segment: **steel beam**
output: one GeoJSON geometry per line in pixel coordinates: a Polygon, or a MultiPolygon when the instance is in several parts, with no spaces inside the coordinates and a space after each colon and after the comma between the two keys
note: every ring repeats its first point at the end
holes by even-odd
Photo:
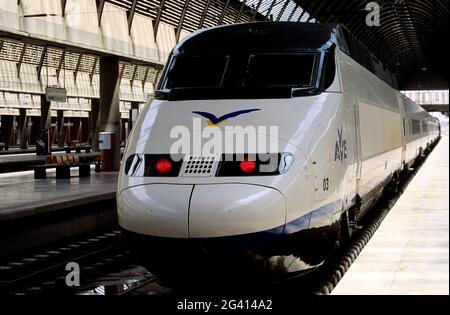
{"type": "Polygon", "coordinates": [[[229,6],[231,0],[227,0],[220,16],[218,24],[221,25],[223,21],[224,17],[229,6]]]}
{"type": "Polygon", "coordinates": [[[20,73],[21,67],[26,50],[27,46],[26,42],[25,44],[24,42],[21,52],[17,66],[18,76],[20,79],[20,73]]]}
{"type": "Polygon", "coordinates": [[[65,17],[65,12],[67,1],[68,0],[61,0],[61,11],[62,17],[65,17]]]}
{"type": "Polygon", "coordinates": [[[76,82],[78,71],[79,73],[80,64],[81,66],[82,56],[83,56],[80,52],[77,62],[76,66],[74,70],[74,81],[76,82]]]}
{"type": "Polygon", "coordinates": [[[97,11],[98,21],[98,26],[101,26],[101,21],[103,13],[105,2],[105,0],[96,0],[97,11]]]}
{"type": "Polygon", "coordinates": [[[265,20],[267,20],[271,12],[277,1],[278,0],[273,0],[265,16],[265,20]]]}
{"type": "Polygon", "coordinates": [[[210,5],[211,1],[212,0],[207,0],[207,2],[206,3],[203,11],[201,17],[198,28],[200,29],[203,28],[204,23],[206,15],[210,5]]]}
{"type": "Polygon", "coordinates": [[[64,62],[65,64],[65,59],[66,51],[64,50],[61,55],[60,61],[58,66],[57,73],[57,77],[58,81],[60,77],[60,73],[62,69],[63,65],[64,62]]]}
{"type": "Polygon", "coordinates": [[[306,10],[302,8],[303,10],[303,12],[302,12],[297,20],[297,22],[300,22],[303,16],[305,15],[306,11],[306,10]]]}
{"type": "Polygon", "coordinates": [[[138,65],[134,65],[134,68],[130,82],[131,83],[131,87],[133,87],[133,84],[135,80],[138,68],[138,65]]]}
{"type": "Polygon", "coordinates": [[[90,75],[90,83],[92,86],[93,77],[95,73],[96,68],[99,61],[99,58],[101,57],[96,57],[98,58],[95,58],[94,62],[90,75]]]}
{"type": "Polygon", "coordinates": [[[155,78],[153,84],[155,90],[156,88],[156,86],[158,82],[158,78],[161,72],[161,69],[157,69],[157,71],[155,75],[155,78]]]}
{"type": "Polygon", "coordinates": [[[254,21],[255,19],[261,4],[263,0],[259,0],[259,2],[258,2],[256,7],[255,7],[253,15],[251,21],[254,21]]]}
{"type": "Polygon", "coordinates": [[[297,4],[292,11],[289,16],[287,20],[288,21],[290,21],[295,13],[299,7],[299,5],[297,4]]]}
{"type": "MultiPolygon", "coordinates": [[[[122,67],[119,74],[119,83],[120,81],[123,77],[125,68],[125,63],[122,63],[122,67]]],[[[119,64],[119,70],[120,68],[120,62],[119,64]]]]}
{"type": "Polygon", "coordinates": [[[290,1],[289,0],[285,0],[285,2],[283,6],[278,15],[276,20],[277,22],[280,21],[280,20],[286,9],[290,1]]]}
{"type": "Polygon", "coordinates": [[[147,80],[150,69],[150,66],[147,66],[147,68],[145,72],[144,77],[142,81],[142,86],[144,89],[145,85],[145,84],[147,80]]]}
{"type": "Polygon", "coordinates": [[[160,5],[158,8],[158,10],[154,23],[153,27],[154,35],[155,41],[157,37],[157,34],[159,26],[161,19],[164,6],[165,0],[161,0],[160,5]]]}
{"type": "Polygon", "coordinates": [[[138,0],[133,0],[130,10],[130,11],[127,12],[128,16],[127,20],[128,24],[128,30],[131,35],[131,30],[135,13],[136,9],[136,7],[138,0]]]}
{"type": "Polygon", "coordinates": [[[180,17],[178,25],[176,29],[176,32],[175,36],[176,42],[178,42],[181,34],[182,28],[186,14],[187,10],[188,10],[189,4],[191,0],[185,0],[185,3],[180,17]]]}
{"type": "Polygon", "coordinates": [[[44,46],[41,57],[39,63],[37,67],[37,74],[39,82],[41,80],[41,76],[42,68],[44,63],[45,57],[47,53],[47,45],[44,45],[44,46]]]}
{"type": "Polygon", "coordinates": [[[235,23],[238,23],[240,19],[244,8],[247,1],[248,0],[243,0],[239,11],[235,21],[235,23]]]}

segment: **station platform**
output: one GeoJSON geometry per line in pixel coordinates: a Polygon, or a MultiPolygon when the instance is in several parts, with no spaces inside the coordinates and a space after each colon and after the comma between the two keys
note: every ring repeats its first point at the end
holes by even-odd
{"type": "MultiPolygon", "coordinates": [[[[14,153],[12,154],[6,154],[0,155],[0,173],[15,172],[28,170],[32,169],[33,165],[45,164],[46,156],[39,156],[34,153],[24,153],[18,154],[14,153]]],[[[94,161],[97,156],[100,156],[100,152],[92,152],[86,153],[71,153],[69,154],[78,156],[80,160],[88,162],[94,161]]],[[[64,154],[68,154],[64,152],[59,151],[57,152],[53,152],[53,155],[64,154]]]]}
{"type": "Polygon", "coordinates": [[[383,294],[396,295],[424,295],[449,294],[449,138],[447,134],[442,138],[391,210],[387,215],[379,228],[333,291],[333,295],[379,295],[383,294]]]}
{"type": "Polygon", "coordinates": [[[91,165],[91,177],[77,177],[78,168],[71,168],[72,175],[72,179],[56,179],[56,171],[51,169],[47,171],[47,179],[43,179],[35,180],[33,171],[13,173],[0,174],[0,222],[14,219],[18,219],[40,214],[110,199],[115,197],[118,172],[99,173],[95,173],[91,165]]]}
{"type": "MultiPolygon", "coordinates": [[[[36,148],[37,147],[29,145],[27,149],[21,149],[18,147],[11,147],[7,150],[1,150],[0,148],[0,156],[3,155],[19,154],[23,154],[36,153],[36,148]]],[[[64,150],[65,149],[57,146],[52,146],[52,152],[63,152],[64,150]]]]}

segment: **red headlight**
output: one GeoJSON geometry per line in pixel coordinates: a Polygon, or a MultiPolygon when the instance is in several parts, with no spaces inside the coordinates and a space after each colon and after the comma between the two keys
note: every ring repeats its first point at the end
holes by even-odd
{"type": "Polygon", "coordinates": [[[172,162],[168,159],[162,158],[163,159],[159,159],[156,164],[156,170],[161,174],[165,174],[169,172],[171,170],[172,166],[172,162]]]}
{"type": "Polygon", "coordinates": [[[257,166],[255,161],[246,159],[246,160],[241,161],[240,166],[240,167],[243,172],[248,174],[253,172],[256,170],[256,166],[257,166]]]}

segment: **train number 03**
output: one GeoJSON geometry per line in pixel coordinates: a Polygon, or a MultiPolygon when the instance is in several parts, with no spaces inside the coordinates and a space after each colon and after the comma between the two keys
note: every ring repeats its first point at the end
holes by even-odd
{"type": "Polygon", "coordinates": [[[323,181],[323,191],[328,191],[329,189],[329,178],[324,178],[323,181]]]}

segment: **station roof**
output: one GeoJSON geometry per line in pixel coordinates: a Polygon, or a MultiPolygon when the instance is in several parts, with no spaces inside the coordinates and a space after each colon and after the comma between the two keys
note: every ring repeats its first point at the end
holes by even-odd
{"type": "Polygon", "coordinates": [[[369,1],[355,0],[338,1],[332,0],[294,0],[320,22],[338,22],[344,25],[384,64],[397,76],[400,82],[416,72],[430,70],[440,75],[448,81],[448,55],[446,45],[449,35],[448,27],[449,5],[449,0],[406,0],[374,1],[380,5],[380,26],[367,27],[365,20],[367,15],[366,6],[369,1]]]}
{"type": "MultiPolygon", "coordinates": [[[[233,23],[270,20],[281,21],[316,22],[316,20],[312,17],[293,0],[153,0],[96,0],[99,20],[102,16],[103,8],[105,1],[127,10],[129,28],[133,22],[134,15],[139,14],[151,18],[154,22],[154,30],[161,21],[176,28],[178,36],[181,29],[192,32],[201,28],[233,23]]],[[[29,43],[25,41],[6,37],[0,37],[0,60],[16,62],[20,71],[21,64],[29,64],[38,66],[38,75],[40,75],[41,69],[46,66],[58,69],[58,73],[62,70],[67,70],[75,73],[82,72],[92,75],[99,73],[99,61],[100,54],[94,51],[90,52],[74,47],[62,47],[56,44],[35,42],[29,43]]],[[[150,64],[136,60],[122,60],[120,64],[121,78],[146,82],[156,82],[163,64],[150,64]]],[[[63,12],[66,1],[62,0],[63,12]]]]}
{"type": "MultiPolygon", "coordinates": [[[[439,74],[448,81],[448,65],[445,46],[448,36],[448,0],[392,0],[376,1],[381,7],[381,23],[379,27],[369,27],[364,23],[368,12],[364,9],[369,1],[362,0],[192,0],[96,0],[100,19],[102,6],[106,1],[127,10],[129,28],[133,21],[133,15],[139,14],[152,18],[155,24],[162,22],[174,26],[178,35],[181,29],[192,31],[205,27],[241,22],[264,21],[321,22],[336,22],[344,25],[384,64],[401,80],[407,78],[412,74],[429,69],[439,74]]],[[[35,45],[13,40],[0,38],[0,59],[17,62],[19,66],[23,63],[38,65],[39,69],[44,65],[74,71],[87,72],[91,74],[98,73],[98,55],[67,49],[53,48],[42,45],[35,45]]],[[[154,82],[162,66],[158,64],[144,64],[132,61],[123,61],[121,67],[121,73],[128,79],[154,82]]]]}

